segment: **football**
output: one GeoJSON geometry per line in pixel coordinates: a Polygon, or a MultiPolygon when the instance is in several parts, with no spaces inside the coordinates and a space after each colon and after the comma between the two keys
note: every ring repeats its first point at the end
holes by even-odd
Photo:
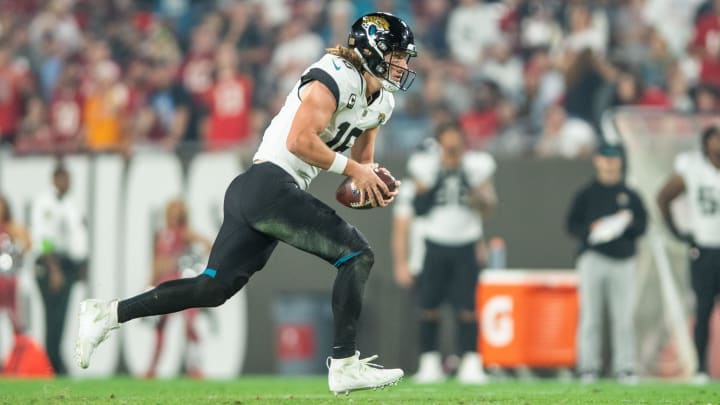
{"type": "MultiPolygon", "coordinates": [[[[373,207],[367,199],[362,205],[360,204],[361,196],[361,192],[355,186],[350,177],[347,177],[336,190],[336,198],[338,202],[350,208],[357,209],[369,209],[373,207]]],[[[382,181],[387,185],[388,189],[392,192],[398,187],[399,183],[386,168],[378,168],[374,171],[382,181]]]]}

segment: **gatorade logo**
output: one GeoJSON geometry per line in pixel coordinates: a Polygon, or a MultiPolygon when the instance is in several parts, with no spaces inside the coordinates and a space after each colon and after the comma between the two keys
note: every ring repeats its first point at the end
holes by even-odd
{"type": "Polygon", "coordinates": [[[512,315],[513,305],[512,297],[508,295],[499,295],[493,297],[486,302],[482,310],[482,331],[484,340],[488,342],[491,346],[502,347],[509,345],[512,341],[514,337],[514,323],[512,315]]]}

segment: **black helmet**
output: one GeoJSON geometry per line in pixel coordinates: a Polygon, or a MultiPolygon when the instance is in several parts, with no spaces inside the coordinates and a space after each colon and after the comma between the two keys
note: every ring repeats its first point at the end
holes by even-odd
{"type": "Polygon", "coordinates": [[[352,25],[348,40],[348,46],[356,52],[361,57],[364,68],[371,74],[381,80],[384,89],[393,92],[399,89],[407,90],[415,79],[415,72],[406,68],[393,64],[392,59],[386,60],[384,56],[399,52],[404,53],[408,61],[410,57],[417,56],[414,41],[414,36],[408,25],[401,19],[391,14],[382,12],[377,12],[362,16],[352,25]],[[401,79],[396,81],[389,77],[392,66],[403,71],[401,79]]]}

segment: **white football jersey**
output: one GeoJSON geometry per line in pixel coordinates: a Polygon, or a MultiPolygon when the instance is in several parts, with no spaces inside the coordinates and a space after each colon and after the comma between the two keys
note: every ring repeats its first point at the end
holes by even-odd
{"type": "Polygon", "coordinates": [[[393,204],[393,215],[396,217],[412,218],[409,231],[408,239],[408,266],[411,273],[416,275],[420,273],[425,255],[425,247],[424,228],[425,218],[414,216],[413,200],[415,195],[415,185],[412,179],[404,179],[401,183],[398,193],[393,204]]]}
{"type": "Polygon", "coordinates": [[[300,93],[302,87],[314,80],[320,81],[334,94],[337,101],[337,108],[328,125],[319,136],[334,151],[343,152],[350,148],[358,137],[365,131],[385,124],[390,117],[394,107],[394,99],[392,94],[381,89],[379,96],[368,105],[366,97],[366,83],[360,72],[352,64],[340,57],[327,54],[306,70],[288,95],[279,113],[274,117],[266,130],[254,160],[270,161],[279,166],[292,175],[302,190],[306,190],[313,178],[317,176],[320,169],[307,163],[289,151],[286,144],[293,120],[301,102],[300,93]]]}
{"type": "Polygon", "coordinates": [[[675,171],[683,178],[686,190],[689,212],[689,227],[695,241],[701,247],[715,248],[720,247],[720,171],[699,151],[681,153],[675,160],[675,171]]]}
{"type": "MultiPolygon", "coordinates": [[[[443,177],[443,184],[438,192],[430,212],[425,216],[424,233],[426,239],[439,244],[448,245],[463,245],[480,239],[483,235],[482,218],[479,212],[469,207],[467,201],[470,190],[491,178],[495,171],[496,164],[492,156],[485,152],[477,151],[469,151],[463,158],[460,171],[454,174],[443,177]]],[[[441,170],[439,152],[435,151],[413,154],[408,162],[408,171],[413,178],[428,187],[432,187],[436,182],[441,170]]]]}

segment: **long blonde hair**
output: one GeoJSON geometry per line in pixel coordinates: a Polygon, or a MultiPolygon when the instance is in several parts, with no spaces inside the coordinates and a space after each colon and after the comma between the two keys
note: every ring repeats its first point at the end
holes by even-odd
{"type": "Polygon", "coordinates": [[[361,58],[351,49],[341,45],[336,45],[335,47],[326,49],[327,53],[340,57],[341,57],[351,63],[358,71],[362,73],[363,69],[362,62],[361,58]]]}

